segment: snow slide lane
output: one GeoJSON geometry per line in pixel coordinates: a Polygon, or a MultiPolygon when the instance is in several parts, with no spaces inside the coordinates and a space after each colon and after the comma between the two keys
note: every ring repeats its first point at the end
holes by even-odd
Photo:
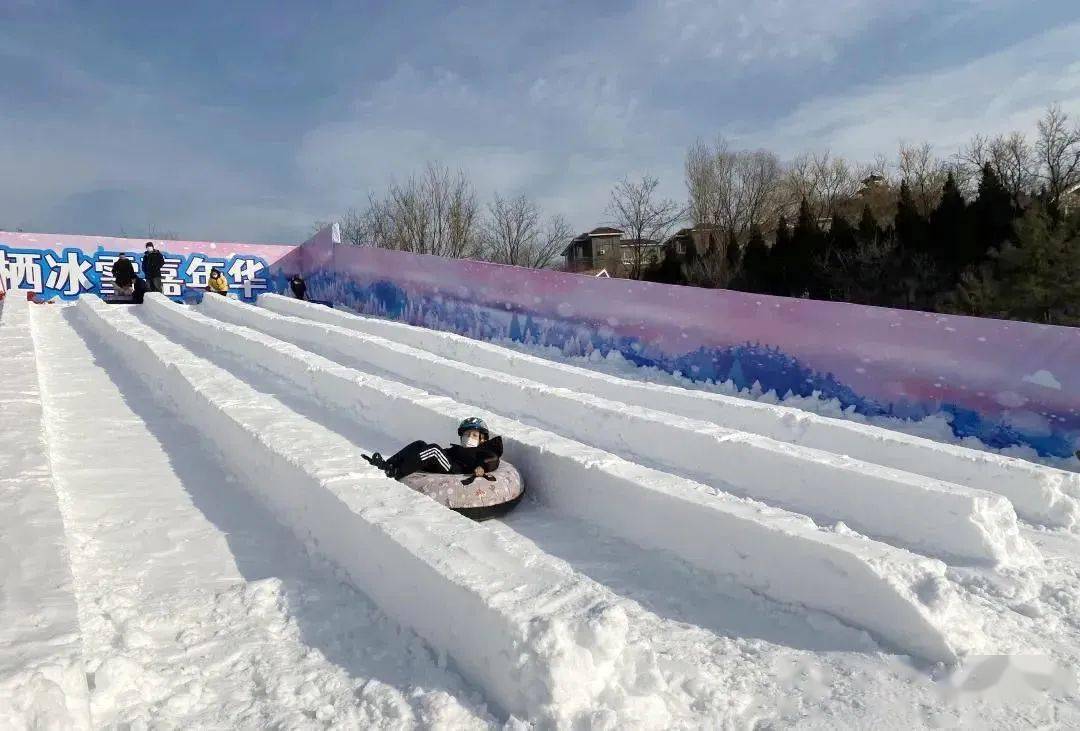
{"type": "MultiPolygon", "coordinates": [[[[693,707],[724,696],[725,687],[701,678],[681,709],[662,705],[668,697],[657,689],[659,674],[646,631],[628,639],[640,609],[541,553],[528,542],[495,533],[384,477],[364,462],[354,445],[166,338],[124,310],[84,297],[78,305],[88,322],[180,414],[214,442],[254,492],[313,551],[332,559],[352,580],[396,619],[421,634],[504,710],[543,723],[569,725],[600,713],[657,726],[693,716],[693,707]]],[[[680,682],[670,693],[686,696],[680,682]]]]}
{"type": "MultiPolygon", "coordinates": [[[[532,494],[567,513],[582,518],[640,545],[666,549],[709,571],[734,578],[738,583],[779,601],[820,610],[867,630],[892,646],[921,657],[947,660],[963,645],[951,632],[964,624],[940,562],[858,537],[820,530],[805,518],[726,495],[713,495],[684,479],[648,469],[550,432],[484,412],[507,445],[507,458],[521,468],[532,494]]],[[[393,425],[399,440],[426,433],[451,433],[460,419],[477,411],[473,407],[353,370],[256,331],[210,319],[158,296],[144,304],[145,315],[304,386],[328,408],[343,408],[356,420],[383,426],[393,425]]]]}
{"type": "Polygon", "coordinates": [[[82,656],[82,640],[69,553],[62,516],[48,460],[38,369],[28,303],[17,290],[0,304],[0,433],[4,449],[0,450],[0,727],[13,729],[35,727],[90,729],[89,696],[82,656]]]}
{"type": "Polygon", "coordinates": [[[1080,522],[1080,475],[1005,456],[931,441],[873,426],[824,417],[788,407],[765,404],[720,394],[629,380],[562,363],[547,360],[455,334],[359,316],[273,294],[260,295],[258,305],[274,312],[343,327],[418,348],[448,359],[558,387],[714,423],[726,427],[829,452],[966,486],[996,492],[1010,499],[1020,517],[1031,522],[1056,527],[1071,527],[1080,522]]]}
{"type": "Polygon", "coordinates": [[[382,726],[425,722],[477,728],[488,725],[486,713],[468,700],[473,694],[457,676],[439,669],[414,635],[403,633],[373,605],[322,567],[309,561],[300,543],[238,487],[233,476],[213,457],[212,446],[158,405],[154,394],[91,334],[74,307],[42,307],[33,312],[47,419],[49,452],[70,538],[95,728],[158,725],[182,727],[301,727],[318,722],[350,726],[382,726]]]}
{"type": "Polygon", "coordinates": [[[1037,560],[1037,551],[1022,538],[1011,503],[1001,496],[770,439],[663,412],[625,404],[452,361],[412,347],[338,327],[280,315],[224,298],[207,298],[200,308],[222,319],[258,329],[349,365],[390,374],[396,379],[549,428],[624,457],[708,484],[716,489],[753,498],[826,521],[841,520],[861,532],[922,553],[963,562],[1027,564],[1037,560]],[[665,434],[663,448],[658,448],[656,434],[665,434]]]}

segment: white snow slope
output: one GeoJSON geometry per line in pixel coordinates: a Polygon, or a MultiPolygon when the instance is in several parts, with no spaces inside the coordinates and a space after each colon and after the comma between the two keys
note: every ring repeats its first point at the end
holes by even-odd
{"type": "Polygon", "coordinates": [[[0,312],[3,441],[0,445],[0,728],[228,727],[325,728],[975,728],[1080,727],[1080,540],[1075,533],[1080,486],[1074,474],[1033,463],[766,404],[616,377],[453,336],[265,295],[258,308],[215,297],[192,309],[153,295],[140,307],[110,306],[88,297],[75,306],[33,306],[10,300],[0,312]],[[477,524],[384,477],[360,457],[417,439],[451,442],[456,422],[469,414],[488,419],[529,486],[525,501],[503,518],[477,524]]]}

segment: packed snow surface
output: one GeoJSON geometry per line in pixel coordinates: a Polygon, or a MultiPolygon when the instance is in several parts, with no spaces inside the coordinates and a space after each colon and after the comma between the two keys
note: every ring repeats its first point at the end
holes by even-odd
{"type": "MultiPolygon", "coordinates": [[[[7,728],[1011,728],[1080,726],[1080,541],[1072,531],[1080,488],[1068,463],[1046,464],[916,436],[819,413],[697,390],[610,364],[557,362],[507,348],[267,296],[258,308],[215,297],[192,309],[152,295],[142,307],[111,306],[87,297],[74,306],[3,305],[0,472],[0,727],[7,728]],[[527,480],[527,498],[508,516],[477,524],[380,475],[360,455],[391,451],[414,438],[450,443],[457,420],[473,413],[487,418],[527,480]]],[[[1031,377],[1051,389],[1053,379],[1036,368],[1031,377]]]]}

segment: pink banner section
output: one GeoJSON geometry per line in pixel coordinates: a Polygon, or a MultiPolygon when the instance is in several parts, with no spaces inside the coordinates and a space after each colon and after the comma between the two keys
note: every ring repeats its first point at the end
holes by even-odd
{"type": "MultiPolygon", "coordinates": [[[[114,293],[112,267],[121,252],[132,259],[137,273],[141,274],[141,257],[148,239],[84,236],[79,235],[0,232],[0,280],[7,289],[32,292],[43,299],[72,299],[87,293],[109,296],[114,293]]],[[[284,245],[222,242],[155,240],[154,244],[165,256],[165,265],[162,270],[162,291],[167,295],[179,299],[199,295],[205,290],[211,269],[218,268],[229,282],[230,291],[249,301],[270,287],[271,276],[297,247],[293,245],[284,245]]]]}
{"type": "Polygon", "coordinates": [[[631,361],[700,380],[731,381],[741,388],[758,383],[763,390],[833,398],[863,414],[918,418],[945,411],[958,437],[973,436],[992,446],[1029,445],[1045,455],[1071,456],[1080,444],[1080,329],[676,286],[586,276],[435,257],[333,243],[327,229],[304,245],[299,258],[312,298],[329,300],[368,313],[489,340],[508,339],[557,347],[567,355],[606,355],[615,349],[631,361]]]}

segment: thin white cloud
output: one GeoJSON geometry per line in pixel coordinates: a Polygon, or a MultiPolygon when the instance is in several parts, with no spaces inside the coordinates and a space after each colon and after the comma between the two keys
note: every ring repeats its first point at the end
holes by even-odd
{"type": "Polygon", "coordinates": [[[897,78],[836,96],[822,97],[801,105],[783,120],[760,131],[744,135],[747,141],[789,153],[826,148],[857,159],[868,159],[878,152],[890,153],[899,140],[932,142],[942,154],[954,152],[977,133],[994,134],[1015,130],[1030,132],[1048,104],[1055,102],[1080,117],[1080,23],[1070,24],[956,67],[897,78]]]}

